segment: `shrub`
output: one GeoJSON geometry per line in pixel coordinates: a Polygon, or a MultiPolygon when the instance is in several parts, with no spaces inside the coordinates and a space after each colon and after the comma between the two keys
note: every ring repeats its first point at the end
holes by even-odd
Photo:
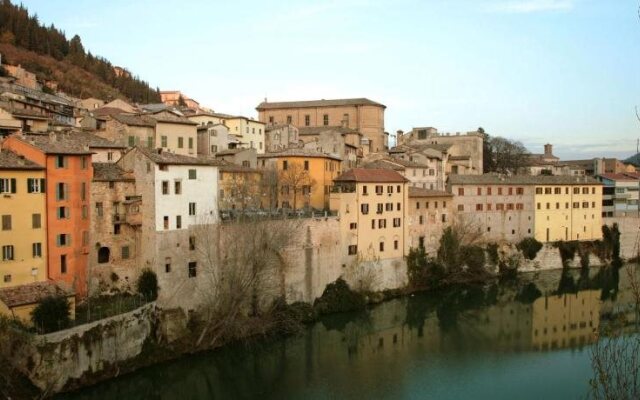
{"type": "Polygon", "coordinates": [[[459,258],[461,242],[459,235],[450,225],[444,230],[440,240],[440,244],[437,255],[438,262],[449,272],[457,270],[461,267],[459,258]]]}
{"type": "Polygon", "coordinates": [[[424,285],[426,276],[426,268],[427,258],[424,247],[421,246],[417,248],[411,248],[407,257],[407,268],[408,272],[409,284],[414,287],[420,287],[424,285]]]}
{"type": "Polygon", "coordinates": [[[460,257],[463,263],[466,264],[469,269],[473,271],[479,271],[484,270],[485,260],[485,256],[484,251],[481,247],[474,245],[470,245],[468,246],[463,246],[460,250],[460,257]]]}
{"type": "Polygon", "coordinates": [[[339,277],[336,281],[327,285],[321,297],[315,300],[314,307],[319,314],[324,314],[362,310],[366,305],[364,296],[351,290],[351,289],[345,280],[339,277]]]}
{"type": "Polygon", "coordinates": [[[110,276],[111,281],[114,283],[118,281],[119,280],[119,276],[114,272],[112,272],[110,276]]]}
{"type": "Polygon", "coordinates": [[[520,290],[516,296],[516,301],[526,304],[531,304],[537,299],[542,296],[542,293],[534,282],[529,282],[520,290]]]}
{"type": "Polygon", "coordinates": [[[137,287],[138,293],[142,295],[146,300],[153,301],[157,299],[158,293],[158,283],[156,273],[148,269],[144,269],[138,279],[137,283],[137,287]]]}
{"type": "Polygon", "coordinates": [[[487,246],[487,254],[488,252],[490,262],[494,265],[498,265],[499,261],[498,244],[494,243],[489,243],[487,246]]]}
{"type": "Polygon", "coordinates": [[[522,252],[525,258],[531,260],[535,259],[537,254],[542,247],[542,243],[538,241],[532,237],[528,237],[521,240],[516,246],[518,250],[522,252]]]}
{"type": "Polygon", "coordinates": [[[559,241],[554,244],[559,250],[563,266],[566,267],[568,262],[569,261],[574,259],[576,252],[578,248],[578,243],[575,241],[569,241],[567,242],[563,241],[559,241]]]}
{"type": "Polygon", "coordinates": [[[61,296],[49,296],[42,299],[34,309],[31,314],[31,319],[36,330],[41,333],[47,333],[67,328],[70,324],[70,305],[66,298],[61,296]]]}

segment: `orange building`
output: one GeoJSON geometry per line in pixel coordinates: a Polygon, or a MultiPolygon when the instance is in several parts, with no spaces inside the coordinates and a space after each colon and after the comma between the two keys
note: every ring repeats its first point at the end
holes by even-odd
{"type": "Polygon", "coordinates": [[[89,248],[90,217],[89,219],[90,187],[93,174],[91,159],[91,151],[85,146],[75,141],[72,135],[50,133],[39,135],[12,135],[5,139],[2,146],[38,164],[45,166],[46,192],[47,232],[48,278],[60,282],[65,282],[80,296],[86,295],[87,281],[86,283],[89,248]]]}

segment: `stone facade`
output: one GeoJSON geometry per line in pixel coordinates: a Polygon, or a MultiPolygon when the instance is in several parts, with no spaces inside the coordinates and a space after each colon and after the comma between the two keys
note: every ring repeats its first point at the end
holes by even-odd
{"type": "Polygon", "coordinates": [[[407,223],[409,227],[409,244],[411,248],[416,248],[422,245],[430,256],[435,254],[439,246],[439,241],[443,231],[446,227],[450,225],[454,217],[453,210],[453,196],[447,192],[410,187],[409,192],[408,215],[407,223]]]}

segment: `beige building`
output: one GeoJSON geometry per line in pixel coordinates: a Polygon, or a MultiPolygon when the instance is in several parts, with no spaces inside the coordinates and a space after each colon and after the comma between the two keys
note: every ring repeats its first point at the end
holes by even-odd
{"type": "Polygon", "coordinates": [[[216,153],[227,150],[231,148],[235,148],[239,142],[234,135],[229,135],[229,128],[225,125],[220,123],[212,124],[198,125],[197,130],[198,143],[197,144],[197,153],[201,156],[215,156],[216,153]]]}
{"type": "Polygon", "coordinates": [[[408,239],[410,248],[424,247],[427,253],[434,256],[439,246],[439,241],[443,231],[450,224],[453,217],[453,195],[445,191],[431,190],[418,187],[409,187],[408,221],[409,229],[408,239]]]}
{"type": "Polygon", "coordinates": [[[156,142],[156,148],[160,148],[180,155],[197,156],[197,123],[175,112],[168,110],[164,110],[147,115],[156,120],[155,134],[159,142],[156,142]]]}
{"type": "Polygon", "coordinates": [[[410,243],[407,219],[409,202],[408,183],[406,178],[394,171],[386,169],[366,169],[356,168],[348,171],[335,178],[330,201],[330,209],[338,212],[340,221],[341,241],[345,255],[359,257],[366,261],[372,261],[388,259],[400,259],[408,253],[410,243]]]}
{"type": "Polygon", "coordinates": [[[266,152],[274,152],[297,146],[299,142],[299,130],[293,124],[283,124],[279,125],[267,125],[265,129],[265,148],[266,152]]]}
{"type": "Polygon", "coordinates": [[[346,170],[357,166],[364,153],[362,147],[362,134],[354,129],[343,127],[323,127],[304,127],[299,129],[299,136],[304,148],[323,153],[335,155],[343,160],[342,169],[346,170]]]}
{"type": "Polygon", "coordinates": [[[409,180],[412,187],[434,190],[444,189],[442,171],[438,169],[437,165],[429,165],[403,159],[397,158],[382,157],[368,162],[363,165],[364,168],[378,168],[391,169],[395,170],[409,180]]]}
{"type": "Polygon", "coordinates": [[[298,128],[309,127],[323,127],[338,126],[352,129],[362,134],[363,138],[361,145],[366,148],[365,152],[382,152],[387,150],[387,136],[384,131],[384,112],[387,106],[364,98],[348,99],[278,102],[262,102],[255,108],[259,113],[259,120],[268,125],[283,124],[292,124],[298,128]]]}

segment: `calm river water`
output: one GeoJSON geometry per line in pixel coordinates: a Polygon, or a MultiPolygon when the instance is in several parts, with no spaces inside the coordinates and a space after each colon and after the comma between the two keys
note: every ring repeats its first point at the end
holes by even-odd
{"type": "Polygon", "coordinates": [[[576,271],[564,276],[558,271],[524,275],[519,282],[476,288],[459,288],[432,294],[422,294],[387,302],[361,313],[331,316],[312,326],[298,337],[229,347],[222,350],[190,357],[145,369],[59,398],[67,399],[272,399],[571,399],[585,397],[591,375],[590,348],[595,339],[593,333],[613,315],[626,314],[630,332],[635,325],[636,317],[626,277],[626,266],[618,272],[605,273],[593,268],[587,277],[576,271]]]}

